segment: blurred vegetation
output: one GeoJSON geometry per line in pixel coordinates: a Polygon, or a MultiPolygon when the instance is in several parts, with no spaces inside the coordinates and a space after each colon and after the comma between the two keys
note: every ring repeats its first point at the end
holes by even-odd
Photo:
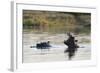
{"type": "Polygon", "coordinates": [[[43,32],[47,32],[62,33],[70,32],[79,33],[90,33],[91,27],[91,14],[89,13],[77,13],[67,12],[63,12],[47,11],[43,11],[27,10],[23,10],[23,28],[26,29],[32,29],[34,31],[43,32]]]}

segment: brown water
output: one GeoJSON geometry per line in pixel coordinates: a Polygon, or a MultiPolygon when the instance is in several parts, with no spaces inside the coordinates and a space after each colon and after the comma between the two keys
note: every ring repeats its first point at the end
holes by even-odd
{"type": "MultiPolygon", "coordinates": [[[[41,62],[56,61],[68,61],[68,55],[63,53],[65,52],[64,51],[67,47],[67,46],[63,44],[63,41],[67,39],[68,37],[67,38],[66,34],[62,33],[64,34],[58,33],[60,34],[53,34],[45,32],[46,33],[37,33],[30,31],[26,32],[25,30],[23,33],[23,62],[26,63],[37,62],[41,62]],[[34,48],[30,48],[30,46],[36,46],[36,43],[42,42],[45,41],[50,41],[50,44],[53,46],[49,51],[47,50],[46,49],[41,51],[41,50],[34,48]]],[[[84,48],[78,48],[78,52],[77,50],[76,55],[71,59],[74,60],[89,60],[91,57],[91,49],[90,40],[90,36],[82,35],[83,36],[78,36],[75,38],[79,40],[79,44],[80,46],[84,46],[84,48]],[[87,41],[84,41],[85,40],[87,41]]]]}

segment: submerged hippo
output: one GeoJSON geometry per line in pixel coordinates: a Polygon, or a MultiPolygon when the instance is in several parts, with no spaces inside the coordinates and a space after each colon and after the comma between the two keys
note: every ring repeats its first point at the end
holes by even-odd
{"type": "Polygon", "coordinates": [[[48,42],[41,42],[36,44],[36,46],[31,46],[31,48],[35,48],[43,50],[41,49],[50,49],[51,45],[50,46],[50,41],[46,41],[48,42]]]}

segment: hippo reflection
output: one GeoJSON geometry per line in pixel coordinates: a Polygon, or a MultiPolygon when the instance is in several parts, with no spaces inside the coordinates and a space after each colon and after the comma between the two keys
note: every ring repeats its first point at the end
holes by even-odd
{"type": "Polygon", "coordinates": [[[76,51],[78,50],[76,49],[80,47],[77,45],[78,40],[75,40],[75,37],[73,36],[69,33],[68,34],[69,38],[68,39],[64,41],[64,44],[68,46],[68,47],[64,52],[64,53],[68,53],[69,60],[71,60],[73,56],[74,56],[76,51]]]}

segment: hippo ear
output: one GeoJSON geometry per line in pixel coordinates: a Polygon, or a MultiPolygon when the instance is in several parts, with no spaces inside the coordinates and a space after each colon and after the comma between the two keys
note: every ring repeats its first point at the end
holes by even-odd
{"type": "Polygon", "coordinates": [[[78,42],[78,40],[75,40],[75,42],[78,42]]]}

